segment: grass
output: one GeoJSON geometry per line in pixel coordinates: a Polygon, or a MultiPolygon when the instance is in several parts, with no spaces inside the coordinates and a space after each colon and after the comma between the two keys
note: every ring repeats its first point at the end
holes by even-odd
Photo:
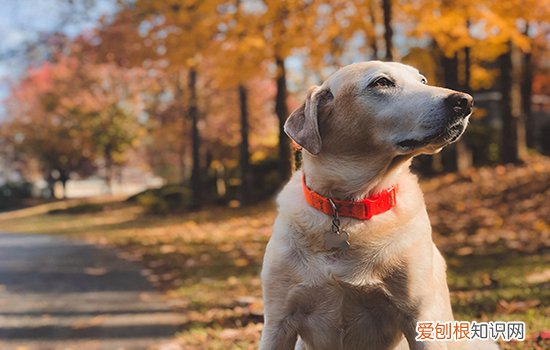
{"type": "MultiPolygon", "coordinates": [[[[182,325],[179,340],[186,349],[256,349],[261,330],[262,310],[259,274],[263,252],[270,235],[276,209],[272,203],[264,203],[253,208],[211,208],[199,212],[163,217],[146,216],[140,206],[125,202],[108,202],[95,200],[54,203],[23,210],[0,214],[1,231],[52,234],[57,234],[122,248],[129,258],[143,261],[147,268],[145,272],[151,282],[161,288],[184,313],[187,321],[182,325]]],[[[514,225],[524,225],[523,218],[510,218],[499,211],[480,218],[480,209],[466,208],[472,214],[458,220],[456,216],[446,215],[446,210],[457,210],[455,202],[462,200],[459,194],[452,194],[454,188],[459,193],[474,190],[464,188],[469,182],[462,178],[445,178],[428,180],[423,183],[434,227],[436,244],[441,247],[448,263],[448,278],[455,315],[458,320],[480,320],[484,321],[517,320],[526,322],[528,338],[527,342],[501,344],[504,349],[548,349],[548,340],[536,340],[542,330],[550,330],[550,258],[547,245],[542,240],[547,236],[547,223],[531,226],[521,235],[510,235],[508,231],[514,225]],[[441,194],[443,186],[451,192],[447,197],[441,194]],[[500,220],[486,221],[493,215],[499,216],[500,220]],[[444,234],[450,229],[457,234],[444,234]]],[[[478,208],[484,208],[487,204],[484,197],[477,200],[478,208]]],[[[513,205],[522,205],[522,198],[516,197],[513,205]]],[[[549,207],[548,199],[544,199],[541,208],[549,207]]],[[[485,191],[490,199],[496,195],[491,191],[485,191]]],[[[512,178],[515,170],[511,168],[507,177],[512,178]]],[[[532,200],[532,196],[526,192],[526,200],[532,200]]],[[[477,191],[483,196],[483,188],[477,191]]],[[[502,208],[507,214],[509,208],[502,208]]]]}
{"type": "MultiPolygon", "coordinates": [[[[262,313],[259,273],[264,249],[271,232],[271,225],[275,217],[274,206],[268,202],[254,208],[242,209],[214,208],[200,212],[179,216],[157,217],[145,215],[139,206],[128,203],[105,203],[105,210],[82,214],[73,214],[79,211],[66,208],[63,214],[56,203],[54,215],[49,206],[23,213],[13,212],[0,214],[0,226],[2,231],[60,235],[123,248],[130,258],[144,261],[147,267],[146,273],[150,281],[166,292],[186,315],[188,320],[182,327],[180,338],[186,349],[205,349],[206,342],[209,349],[227,349],[229,345],[238,348],[252,348],[257,342],[261,329],[262,313]],[[232,333],[231,329],[239,329],[232,333]]],[[[70,204],[77,207],[88,207],[85,201],[70,204]]]]}

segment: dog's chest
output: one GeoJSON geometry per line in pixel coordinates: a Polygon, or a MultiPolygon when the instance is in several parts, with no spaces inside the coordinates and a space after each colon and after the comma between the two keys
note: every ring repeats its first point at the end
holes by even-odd
{"type": "Polygon", "coordinates": [[[398,323],[399,318],[399,312],[380,287],[359,288],[339,283],[319,287],[313,287],[297,286],[290,292],[288,300],[293,320],[298,328],[298,332],[306,344],[308,349],[324,350],[353,349],[390,349],[402,338],[398,323]]]}

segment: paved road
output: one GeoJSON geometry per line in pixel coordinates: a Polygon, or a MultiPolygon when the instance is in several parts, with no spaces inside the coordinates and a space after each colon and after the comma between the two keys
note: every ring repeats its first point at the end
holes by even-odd
{"type": "MultiPolygon", "coordinates": [[[[143,276],[139,265],[119,258],[116,251],[109,249],[101,249],[91,245],[50,236],[36,235],[17,235],[0,233],[0,350],[67,350],[71,349],[86,350],[120,350],[157,349],[159,344],[169,343],[183,317],[172,311],[143,276]]],[[[173,349],[171,345],[160,348],[173,349]]]]}

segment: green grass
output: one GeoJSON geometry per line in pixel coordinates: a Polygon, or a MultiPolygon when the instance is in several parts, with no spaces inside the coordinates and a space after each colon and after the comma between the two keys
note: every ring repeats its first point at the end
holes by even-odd
{"type": "MultiPolygon", "coordinates": [[[[449,258],[448,280],[451,293],[455,318],[459,320],[469,320],[474,319],[488,321],[524,321],[526,325],[526,331],[533,337],[542,330],[550,330],[550,320],[548,316],[550,296],[550,283],[549,279],[550,255],[542,253],[530,254],[506,253],[449,258]]],[[[536,349],[536,344],[531,344],[532,348],[536,349]]]]}

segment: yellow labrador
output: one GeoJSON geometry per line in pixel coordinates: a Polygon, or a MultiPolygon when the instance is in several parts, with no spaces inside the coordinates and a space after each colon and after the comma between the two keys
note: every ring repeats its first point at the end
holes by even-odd
{"type": "Polygon", "coordinates": [[[278,197],[279,214],[265,255],[262,273],[265,319],[260,350],[289,349],[332,350],[374,349],[497,349],[496,345],[470,342],[416,342],[416,321],[453,321],[446,278],[446,264],[431,239],[431,229],[422,194],[415,176],[408,171],[411,160],[417,154],[436,152],[459,137],[466,127],[473,105],[472,97],[466,94],[428,85],[425,78],[414,68],[403,64],[372,61],[347,66],[339,70],[320,86],[311,89],[303,105],[291,114],[285,125],[285,132],[303,148],[303,172],[296,172],[278,197]],[[368,219],[347,215],[341,203],[351,203],[350,207],[364,198],[375,198],[388,189],[397,192],[368,219]]]}

